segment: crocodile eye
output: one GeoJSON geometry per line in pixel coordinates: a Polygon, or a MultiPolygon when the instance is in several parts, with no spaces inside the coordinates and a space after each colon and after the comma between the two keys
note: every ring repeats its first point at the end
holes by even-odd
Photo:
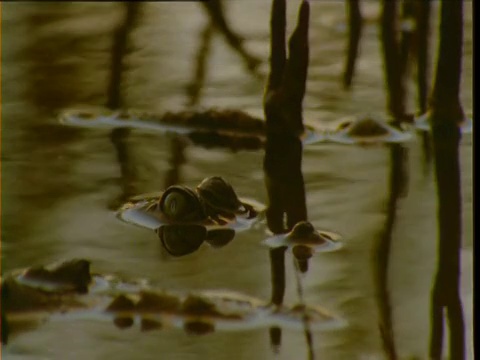
{"type": "Polygon", "coordinates": [[[201,198],[210,210],[231,213],[237,212],[242,205],[232,186],[223,178],[218,176],[214,176],[205,179],[198,185],[196,189],[201,198]]]}
{"type": "Polygon", "coordinates": [[[206,218],[204,208],[197,194],[192,190],[184,186],[180,186],[172,186],[167,189],[160,200],[160,210],[171,220],[184,222],[193,221],[199,221],[206,218]]]}

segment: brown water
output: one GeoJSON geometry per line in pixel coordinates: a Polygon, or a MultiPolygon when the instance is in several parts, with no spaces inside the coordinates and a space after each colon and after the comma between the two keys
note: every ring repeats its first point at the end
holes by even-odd
{"type": "MultiPolygon", "coordinates": [[[[2,13],[2,271],[76,257],[90,258],[95,271],[114,273],[126,278],[149,278],[156,286],[171,289],[231,289],[268,300],[271,292],[268,250],[259,244],[265,237],[265,225],[239,234],[232,243],[221,249],[206,248],[178,260],[165,257],[155,236],[148,231],[119,222],[109,208],[120,195],[122,182],[119,164],[107,130],[74,129],[57,125],[56,111],[79,104],[105,105],[109,74],[112,33],[125,10],[121,3],[58,3],[51,5],[28,3],[4,3],[2,13]]],[[[374,280],[373,247],[385,224],[388,193],[389,156],[388,147],[365,148],[320,144],[305,148],[303,166],[309,219],[316,227],[342,234],[346,245],[339,251],[314,256],[304,283],[305,302],[323,305],[350,322],[344,329],[314,334],[314,350],[318,359],[379,359],[385,357],[378,328],[379,314],[376,297],[378,284],[374,280]]],[[[141,334],[137,329],[120,330],[108,324],[90,321],[52,322],[13,338],[1,351],[6,359],[244,359],[300,359],[308,357],[303,332],[284,331],[279,356],[270,350],[268,329],[227,333],[218,332],[202,337],[189,336],[176,329],[141,334]]],[[[435,181],[431,169],[424,162],[420,137],[408,145],[409,194],[398,201],[390,256],[388,282],[395,346],[401,359],[427,358],[430,328],[430,291],[436,266],[437,230],[435,181]]],[[[188,100],[186,89],[193,76],[196,54],[207,17],[198,3],[146,3],[131,36],[122,89],[126,106],[157,111],[183,108],[188,100]]],[[[337,1],[312,1],[310,67],[304,107],[305,118],[324,126],[345,115],[369,112],[385,113],[385,94],[377,28],[371,24],[365,31],[352,92],[343,91],[340,83],[344,57],[344,3],[337,1]]],[[[203,106],[230,106],[261,115],[264,81],[248,74],[240,57],[214,32],[204,88],[199,103],[203,106]]],[[[179,168],[180,182],[193,186],[206,176],[221,175],[228,179],[240,195],[267,202],[262,169],[263,153],[205,149],[189,145],[185,150],[186,162],[179,168]]],[[[135,131],[128,137],[127,150],[135,177],[133,187],[139,193],[161,190],[171,169],[172,137],[135,131]]],[[[462,138],[461,155],[463,206],[463,238],[461,284],[469,356],[472,360],[472,278],[473,248],[472,219],[472,156],[471,135],[462,138]]],[[[264,60],[260,70],[267,72],[270,2],[226,2],[227,13],[233,27],[247,39],[246,47],[264,60]]],[[[472,59],[471,2],[466,2],[466,24],[462,101],[467,113],[472,109],[472,59]]],[[[287,256],[286,303],[298,302],[291,257],[287,256]]],[[[288,3],[289,33],[294,26],[298,1],[288,3]]],[[[377,5],[369,1],[364,8],[370,16],[376,15],[377,5]]]]}

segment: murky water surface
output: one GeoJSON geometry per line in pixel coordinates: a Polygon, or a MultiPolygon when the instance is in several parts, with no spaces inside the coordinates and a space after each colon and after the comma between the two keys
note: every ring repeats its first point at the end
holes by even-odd
{"type": "MultiPolygon", "coordinates": [[[[111,209],[120,203],[125,180],[136,194],[162,190],[168,175],[177,170],[182,183],[193,186],[210,175],[221,175],[230,181],[240,196],[267,203],[262,167],[263,152],[208,149],[190,145],[184,150],[185,162],[173,169],[172,152],[179,140],[171,136],[133,130],[127,140],[128,164],[119,164],[109,131],[60,126],[56,116],[61,109],[79,105],[104,106],[106,101],[114,29],[122,19],[124,7],[121,3],[66,3],[51,5],[28,3],[2,3],[2,271],[76,257],[90,258],[94,270],[130,279],[149,279],[156,287],[177,290],[229,289],[267,300],[271,290],[270,267],[265,223],[238,234],[232,242],[222,248],[202,247],[195,253],[179,258],[167,257],[154,233],[119,221],[111,209]],[[121,179],[121,165],[128,166],[132,179],[121,179]]],[[[319,359],[379,359],[384,357],[379,327],[374,247],[385,225],[389,187],[389,152],[387,147],[362,148],[334,144],[305,146],[303,164],[309,220],[319,229],[340,234],[344,243],[338,251],[315,254],[303,279],[305,302],[324,306],[348,321],[349,326],[332,331],[314,333],[314,350],[319,359]]],[[[267,329],[216,333],[193,337],[174,329],[143,333],[135,329],[119,330],[110,323],[83,320],[75,321],[53,321],[16,336],[1,350],[5,359],[213,359],[299,359],[308,357],[303,332],[284,329],[279,355],[272,353],[267,329]]],[[[388,284],[395,345],[401,359],[427,358],[430,327],[430,292],[436,267],[437,229],[436,191],[432,165],[425,164],[420,137],[408,144],[408,193],[398,201],[389,264],[388,284]]],[[[132,33],[125,61],[122,90],[125,106],[159,112],[185,108],[188,101],[187,87],[193,80],[197,53],[208,18],[198,2],[170,3],[145,3],[132,33]]],[[[385,93],[377,28],[371,24],[365,30],[353,91],[342,91],[341,78],[345,49],[344,4],[338,1],[311,1],[310,64],[304,114],[307,121],[327,126],[343,116],[368,112],[384,114],[385,93]]],[[[199,106],[235,107],[262,116],[262,98],[265,79],[252,76],[221,35],[214,32],[199,106]]],[[[463,233],[461,287],[469,355],[472,342],[472,139],[470,134],[462,138],[461,155],[463,206],[463,233]]],[[[226,2],[225,6],[232,26],[246,38],[246,48],[263,60],[260,70],[267,73],[270,2],[226,2]]],[[[471,2],[466,2],[466,25],[462,101],[467,113],[472,109],[472,59],[471,2]]],[[[291,254],[286,253],[286,303],[298,302],[291,254]]],[[[288,31],[293,30],[298,5],[296,1],[288,3],[288,31]]],[[[367,1],[363,8],[369,17],[377,16],[377,4],[367,1]]]]}

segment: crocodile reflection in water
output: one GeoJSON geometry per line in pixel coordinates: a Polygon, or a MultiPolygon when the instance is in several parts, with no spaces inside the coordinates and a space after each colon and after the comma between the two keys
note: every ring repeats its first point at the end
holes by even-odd
{"type": "MultiPolygon", "coordinates": [[[[85,318],[102,321],[113,321],[116,326],[122,328],[129,327],[140,321],[142,331],[157,329],[167,326],[184,328],[189,333],[202,334],[217,330],[232,331],[265,327],[275,324],[297,329],[301,328],[302,316],[299,305],[291,307],[282,305],[274,306],[263,300],[238,293],[218,290],[190,292],[175,292],[153,289],[144,282],[126,282],[109,275],[103,275],[90,272],[90,262],[83,259],[74,259],[54,266],[30,268],[11,272],[4,277],[1,284],[2,302],[2,329],[9,329],[13,333],[26,330],[22,327],[27,323],[36,326],[45,321],[59,319],[72,321],[85,318]]],[[[307,306],[306,308],[315,330],[325,330],[345,326],[344,321],[318,306],[307,306]]],[[[2,341],[5,342],[9,334],[2,333],[2,341]]]]}
{"type": "Polygon", "coordinates": [[[196,224],[173,224],[169,225],[163,225],[155,231],[158,235],[164,248],[170,255],[178,257],[190,254],[198,250],[203,243],[206,242],[212,247],[216,248],[220,248],[231,242],[235,236],[235,230],[230,228],[221,228],[207,229],[205,226],[196,224]]]}

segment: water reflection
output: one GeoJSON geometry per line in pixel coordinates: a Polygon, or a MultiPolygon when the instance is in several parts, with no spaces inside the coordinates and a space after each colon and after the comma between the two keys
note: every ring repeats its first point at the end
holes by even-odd
{"type": "Polygon", "coordinates": [[[1,334],[4,345],[10,335],[28,330],[24,326],[35,327],[46,321],[54,321],[58,319],[73,321],[84,319],[99,321],[113,321],[114,325],[121,329],[129,328],[139,323],[141,332],[167,327],[172,328],[183,328],[188,334],[202,335],[216,331],[235,331],[258,328],[275,324],[294,329],[298,328],[302,321],[302,313],[307,313],[315,329],[335,328],[343,323],[322,308],[301,305],[272,307],[265,301],[239,293],[224,291],[216,291],[178,292],[155,289],[149,286],[145,281],[127,282],[111,275],[90,272],[90,261],[82,259],[75,259],[47,266],[37,266],[11,272],[4,277],[1,282],[3,319],[5,323],[3,329],[14,331],[1,334]]]}
{"type": "MultiPolygon", "coordinates": [[[[14,29],[25,36],[15,34],[15,40],[2,42],[2,47],[10,56],[11,69],[1,72],[12,74],[7,80],[2,75],[2,142],[9,145],[2,146],[2,170],[9,166],[10,171],[2,171],[2,201],[5,193],[11,194],[9,204],[17,204],[2,211],[2,220],[10,217],[5,227],[2,222],[2,242],[6,235],[27,248],[37,248],[33,242],[30,246],[27,239],[32,235],[37,239],[38,233],[31,230],[45,219],[37,215],[47,208],[59,206],[60,200],[96,189],[99,184],[95,181],[77,181],[75,170],[77,163],[71,160],[71,146],[83,140],[82,132],[75,129],[56,126],[54,118],[56,111],[78,102],[84,103],[88,100],[94,103],[104,98],[104,91],[99,91],[92,80],[101,77],[103,73],[96,59],[86,62],[73,54],[89,51],[94,54],[105,45],[104,30],[110,27],[116,16],[115,7],[99,9],[98,14],[102,17],[102,27],[95,29],[97,37],[95,42],[88,41],[83,37],[65,30],[73,19],[84,19],[91,15],[88,5],[81,5],[80,15],[76,4],[62,3],[55,7],[55,12],[43,4],[12,4],[2,9],[13,18],[14,29]],[[11,161],[5,161],[7,155],[11,161]],[[21,198],[27,201],[17,201],[21,198]]],[[[39,253],[32,254],[27,251],[6,259],[2,266],[12,261],[12,265],[38,258],[39,253]]],[[[58,246],[48,241],[40,251],[44,254],[55,252],[58,246]]]]}
{"type": "Polygon", "coordinates": [[[384,351],[387,358],[393,360],[398,358],[393,330],[392,310],[388,282],[388,268],[393,230],[395,223],[397,203],[402,196],[406,196],[408,175],[406,171],[407,167],[406,161],[407,149],[398,144],[391,145],[390,154],[389,195],[387,203],[387,214],[384,227],[373,248],[372,261],[376,292],[376,296],[379,313],[379,329],[384,351]]]}
{"type": "Polygon", "coordinates": [[[192,224],[185,224],[183,225],[163,225],[156,230],[164,249],[171,255],[177,257],[190,254],[198,250],[204,241],[206,242],[214,248],[220,248],[227,245],[229,243],[234,239],[236,233],[234,229],[227,228],[209,229],[205,226],[192,224]]]}
{"type": "MultiPolygon", "coordinates": [[[[11,103],[10,112],[4,107],[10,123],[23,130],[21,137],[11,135],[5,144],[10,154],[21,158],[21,162],[10,163],[10,170],[15,166],[16,188],[5,203],[4,209],[11,214],[10,218],[2,217],[2,223],[16,230],[3,233],[2,239],[7,261],[1,266],[8,269],[37,261],[49,261],[52,257],[69,256],[79,253],[86,256],[95,256],[103,267],[111,266],[113,271],[140,276],[148,273],[156,282],[184,288],[204,283],[217,287],[228,285],[266,297],[264,274],[268,270],[262,260],[263,250],[257,243],[263,239],[258,229],[240,236],[242,241],[231,242],[219,257],[220,252],[206,251],[201,255],[164,264],[155,256],[151,256],[151,248],[142,231],[115,222],[110,213],[104,210],[105,196],[112,189],[101,179],[103,186],[92,188],[92,180],[97,186],[98,176],[114,177],[119,165],[111,166],[110,149],[97,131],[88,132],[75,129],[55,127],[56,135],[39,136],[31,124],[53,122],[48,113],[77,101],[84,103],[104,102],[107,71],[103,72],[100,63],[108,63],[109,51],[78,50],[77,46],[87,43],[78,39],[72,42],[71,52],[82,59],[82,68],[75,65],[61,47],[56,56],[65,60],[60,69],[69,64],[78,69],[70,77],[47,70],[47,79],[38,81],[48,61],[40,64],[44,56],[36,56],[42,51],[35,38],[28,40],[28,46],[36,47],[36,51],[28,54],[28,60],[20,56],[6,65],[9,71],[20,70],[23,75],[24,64],[37,63],[41,65],[29,75],[33,91],[40,92],[47,88],[52,97],[44,107],[39,100],[33,110],[28,99],[18,95],[14,101],[22,100],[22,107],[11,103]],[[56,103],[55,94],[62,96],[57,89],[49,89],[50,82],[56,83],[58,76],[71,99],[65,104],[56,103]],[[60,145],[68,136],[74,140],[80,137],[79,141],[73,141],[68,149],[60,145]],[[72,183],[88,190],[87,194],[78,194],[72,183]],[[96,86],[89,86],[88,74],[94,74],[96,86]],[[12,107],[22,112],[25,116],[13,116],[12,107]],[[57,156],[64,156],[68,161],[57,161],[57,156]],[[85,224],[91,224],[91,231],[85,231],[85,224]],[[77,166],[78,171],[70,171],[70,166],[77,166]],[[86,213],[95,214],[85,219],[86,213]],[[69,176],[76,177],[73,183],[69,176]],[[34,196],[44,192],[42,197],[34,196]],[[240,274],[238,268],[245,269],[240,274]],[[79,204],[74,208],[71,203],[79,204]],[[88,62],[91,66],[83,67],[88,62]],[[40,169],[36,171],[35,163],[40,169]]],[[[310,221],[331,222],[338,229],[356,235],[357,224],[363,223],[375,216],[382,216],[376,203],[372,205],[361,201],[379,189],[374,189],[369,193],[358,191],[357,184],[377,181],[372,175],[384,170],[383,153],[374,150],[367,154],[350,148],[338,148],[328,145],[319,151],[314,147],[303,154],[305,175],[308,189],[322,189],[308,194],[310,221]],[[340,176],[334,175],[327,179],[313,176],[330,164],[332,170],[339,169],[340,176]],[[362,161],[352,164],[348,158],[361,157],[362,161]],[[351,185],[338,189],[349,181],[351,185]],[[364,159],[372,167],[365,167],[364,159]],[[366,205],[359,208],[358,203],[366,205]]],[[[353,241],[345,253],[332,254],[322,260],[321,269],[314,281],[306,282],[307,296],[324,296],[327,292],[327,300],[335,307],[341,307],[348,301],[350,311],[349,318],[360,319],[362,331],[347,329],[332,336],[326,335],[318,345],[318,352],[325,353],[326,358],[338,358],[346,352],[350,354],[367,353],[374,357],[378,352],[378,332],[370,327],[370,308],[362,305],[374,303],[367,284],[357,281],[356,274],[363,272],[365,256],[364,247],[370,248],[369,240],[374,238],[369,231],[359,242],[353,241]],[[347,267],[353,275],[338,276],[338,269],[347,267]],[[328,297],[328,293],[332,289],[338,289],[332,299],[328,297]],[[360,296],[367,301],[357,301],[360,296]]],[[[250,196],[262,197],[264,188],[258,186],[260,153],[241,153],[234,156],[227,152],[196,149],[185,154],[181,149],[183,144],[170,143],[173,151],[165,150],[164,143],[170,141],[166,136],[139,136],[135,135],[126,140],[130,142],[127,154],[131,161],[132,171],[141,169],[139,162],[142,157],[160,169],[160,175],[151,176],[151,189],[165,188],[176,183],[195,181],[214,173],[231,174],[241,190],[250,196]],[[136,157],[132,150],[149,148],[148,152],[136,157]],[[192,155],[192,159],[185,168],[185,155],[192,155]]],[[[312,91],[328,88],[322,92],[335,94],[335,104],[327,97],[311,97],[307,103],[307,110],[316,112],[314,116],[326,122],[349,111],[367,111],[377,106],[376,99],[382,98],[381,83],[375,76],[378,72],[375,52],[370,50],[377,43],[368,35],[364,61],[367,66],[358,68],[366,78],[358,77],[358,91],[347,97],[337,91],[330,91],[331,77],[338,81],[339,71],[325,68],[325,63],[341,63],[340,48],[343,54],[343,38],[323,31],[316,31],[315,48],[320,49],[321,56],[316,56],[313,62],[312,91]]],[[[225,347],[221,354],[239,354],[243,357],[250,357],[268,350],[259,331],[232,335],[217,335],[206,340],[209,346],[204,346],[205,342],[188,340],[192,344],[185,345],[184,333],[164,332],[157,338],[145,341],[156,349],[161,348],[167,353],[167,357],[181,357],[185,351],[200,352],[206,348],[225,347]],[[182,342],[180,347],[174,342],[182,342]]],[[[94,335],[80,343],[76,341],[74,349],[85,352],[85,348],[92,349],[85,358],[98,356],[99,347],[118,354],[128,349],[117,345],[125,343],[125,334],[100,327],[95,322],[85,327],[76,327],[79,335],[83,332],[94,335]],[[116,340],[106,344],[102,339],[107,336],[116,340]]],[[[29,334],[15,343],[15,347],[39,356],[62,358],[62,354],[71,344],[56,341],[54,347],[45,345],[44,339],[58,340],[68,324],[44,328],[40,333],[29,334]]],[[[210,92],[217,87],[226,93],[227,101],[236,106],[255,104],[256,90],[242,88],[238,86],[245,74],[238,75],[234,72],[223,85],[213,81],[200,96],[208,102],[217,102],[218,98],[210,92]]],[[[149,79],[148,84],[157,89],[167,87],[170,95],[179,98],[181,103],[185,102],[184,85],[189,83],[188,79],[182,79],[176,84],[162,78],[168,71],[160,71],[163,67],[163,60],[170,55],[155,54],[155,60],[160,64],[157,78],[143,63],[140,72],[149,79]]],[[[177,38],[168,33],[168,26],[161,23],[153,15],[151,23],[146,21],[140,26],[138,40],[143,37],[146,28],[148,42],[152,41],[158,48],[165,49],[159,43],[177,38]]],[[[401,356],[425,346],[426,342],[422,338],[411,339],[411,333],[405,334],[396,330],[395,343],[401,356]]],[[[284,356],[294,357],[306,348],[299,335],[291,333],[286,343],[283,339],[284,356]]],[[[145,82],[127,88],[130,95],[136,92],[144,94],[152,104],[161,103],[165,97],[150,91],[145,82]]],[[[305,248],[297,247],[292,250],[302,272],[310,264],[309,274],[318,271],[310,259],[301,264],[301,258],[308,258],[309,252],[305,248]]],[[[331,11],[320,2],[311,2],[312,7],[318,5],[320,21],[341,18],[340,6],[331,11]]],[[[432,223],[427,216],[414,219],[412,224],[396,229],[402,234],[416,233],[420,224],[432,223]]],[[[108,31],[108,36],[93,40],[88,36],[88,42],[109,49],[113,31],[108,31]]],[[[401,293],[414,301],[423,302],[422,291],[412,293],[408,285],[401,293]]],[[[433,202],[429,192],[417,184],[412,185],[426,196],[419,205],[428,207],[433,202]]],[[[404,321],[414,321],[417,330],[424,322],[416,312],[409,312],[404,321]]],[[[134,175],[129,181],[138,190],[130,190],[134,195],[148,190],[139,187],[134,175]]],[[[280,328],[272,330],[272,342],[279,343],[280,328]]],[[[227,64],[229,60],[228,55],[214,51],[214,55],[227,64]]],[[[253,23],[259,27],[264,14],[260,10],[253,23]]],[[[123,357],[149,356],[147,349],[141,354],[128,354],[123,357]]],[[[468,167],[464,171],[469,189],[470,173],[468,167]]],[[[247,21],[248,15],[239,12],[239,21],[247,21]]],[[[233,5],[249,14],[247,6],[233,5]]],[[[188,65],[186,70],[178,67],[179,72],[190,74],[188,65]]],[[[469,194],[467,189],[467,218],[469,214],[469,194]]],[[[403,264],[398,274],[408,273],[403,264]]],[[[464,159],[468,161],[470,153],[467,147],[464,159]]],[[[146,320],[145,329],[155,325],[146,320]]],[[[262,41],[255,44],[266,48],[266,43],[262,41]]],[[[131,64],[137,64],[138,58],[145,59],[143,53],[131,64]]],[[[429,227],[424,233],[428,235],[433,233],[429,227]]],[[[267,38],[263,31],[258,31],[262,38],[267,38]]],[[[277,279],[286,275],[280,270],[277,279]]],[[[465,300],[470,298],[468,285],[465,300]]],[[[5,195],[12,192],[4,187],[5,195]]],[[[211,353],[209,357],[224,356],[211,353]]],[[[464,272],[469,273],[469,262],[464,272]]],[[[130,97],[133,106],[138,104],[130,97]]],[[[149,337],[143,336],[140,341],[144,341],[149,337]]],[[[72,35],[65,32],[64,38],[72,35]]],[[[284,254],[280,258],[285,264],[284,254]]],[[[50,65],[56,68],[56,61],[50,65]]],[[[123,7],[115,7],[115,12],[123,7]]],[[[393,306],[398,306],[392,298],[393,306]]],[[[190,54],[184,57],[189,61],[190,54]]],[[[277,298],[284,299],[281,293],[277,298]]]]}
{"type": "MultiPolygon", "coordinates": [[[[443,349],[444,317],[448,318],[449,338],[450,347],[449,358],[454,359],[464,359],[466,354],[465,345],[465,324],[463,316],[462,302],[460,296],[460,260],[462,230],[461,225],[461,200],[460,171],[458,147],[460,140],[459,128],[454,124],[440,124],[434,126],[433,137],[435,166],[437,183],[438,209],[438,225],[439,231],[437,272],[435,277],[431,295],[431,326],[430,355],[432,359],[441,359],[443,349]]],[[[445,119],[439,118],[433,120],[440,123],[445,119]]]]}

